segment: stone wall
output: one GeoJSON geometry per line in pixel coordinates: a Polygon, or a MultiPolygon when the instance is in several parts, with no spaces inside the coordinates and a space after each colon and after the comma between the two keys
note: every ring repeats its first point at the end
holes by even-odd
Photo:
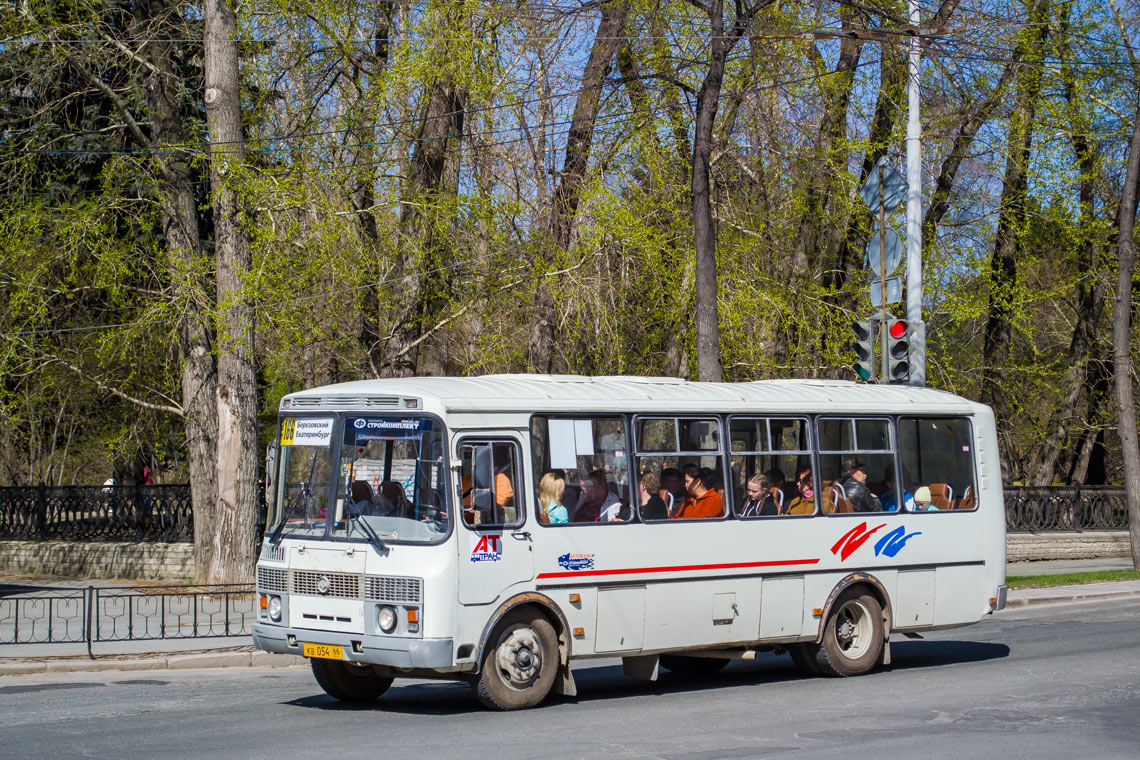
{"type": "Polygon", "coordinates": [[[20,574],[40,574],[82,579],[111,579],[179,581],[192,578],[194,567],[191,543],[76,542],[56,541],[0,541],[0,572],[20,574]]]}
{"type": "Polygon", "coordinates": [[[1013,533],[1007,534],[1007,562],[1041,560],[1092,559],[1131,557],[1128,531],[1085,531],[1083,532],[1013,533]]]}

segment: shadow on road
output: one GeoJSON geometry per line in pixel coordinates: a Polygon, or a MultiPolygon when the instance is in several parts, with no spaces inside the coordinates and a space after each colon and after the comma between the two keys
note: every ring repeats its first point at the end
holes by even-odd
{"type": "MultiPolygon", "coordinates": [[[[758,686],[811,679],[800,674],[786,655],[761,654],[755,661],[734,661],[722,672],[709,676],[686,676],[662,670],[657,682],[649,682],[625,677],[620,665],[593,666],[579,665],[573,670],[579,695],[573,698],[552,695],[545,704],[547,710],[582,703],[642,696],[696,693],[708,690],[758,686]]],[[[283,704],[320,710],[357,712],[378,711],[419,715],[453,715],[471,713],[495,714],[483,709],[465,682],[420,683],[402,686],[398,679],[395,685],[376,702],[363,704],[344,704],[322,693],[289,701],[283,704]]],[[[1011,653],[1007,645],[970,641],[892,641],[892,664],[887,670],[896,671],[987,661],[1006,657],[1011,653]]]]}

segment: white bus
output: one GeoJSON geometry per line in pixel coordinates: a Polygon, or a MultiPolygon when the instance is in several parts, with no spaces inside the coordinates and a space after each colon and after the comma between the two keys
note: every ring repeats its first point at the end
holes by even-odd
{"type": "Polygon", "coordinates": [[[308,656],[317,681],[328,694],[344,702],[376,699],[397,677],[467,679],[481,702],[498,710],[535,707],[551,692],[574,695],[572,660],[621,656],[627,675],[653,679],[661,668],[692,673],[713,672],[735,657],[748,659],[763,651],[788,652],[803,672],[834,676],[858,675],[890,661],[889,636],[969,625],[1005,604],[1005,521],[993,415],[988,407],[937,390],[810,380],[712,384],[664,378],[500,375],[470,378],[416,378],[354,382],[291,393],[281,401],[268,527],[256,571],[260,610],[252,638],[262,650],[308,656]]]}

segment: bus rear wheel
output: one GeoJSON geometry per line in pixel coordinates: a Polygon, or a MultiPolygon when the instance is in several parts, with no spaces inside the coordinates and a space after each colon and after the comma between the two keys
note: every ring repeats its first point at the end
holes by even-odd
{"type": "Polygon", "coordinates": [[[348,703],[360,703],[373,701],[383,694],[393,684],[393,679],[379,676],[370,666],[312,657],[310,663],[316,681],[327,694],[340,701],[348,703]]]}
{"type": "Polygon", "coordinates": [[[555,630],[548,620],[536,611],[522,609],[509,612],[496,628],[486,647],[479,675],[471,681],[476,698],[484,705],[495,710],[514,710],[535,707],[543,701],[550,691],[559,667],[559,656],[555,630]]]}
{"type": "Polygon", "coordinates": [[[829,614],[821,643],[815,646],[815,662],[823,675],[845,677],[863,674],[873,669],[881,655],[884,641],[882,609],[877,599],[862,589],[854,588],[844,592],[838,597],[829,614]]]}
{"type": "Polygon", "coordinates": [[[678,675],[698,677],[712,675],[723,669],[729,663],[728,659],[686,656],[682,655],[661,655],[659,661],[661,666],[678,675]]]}

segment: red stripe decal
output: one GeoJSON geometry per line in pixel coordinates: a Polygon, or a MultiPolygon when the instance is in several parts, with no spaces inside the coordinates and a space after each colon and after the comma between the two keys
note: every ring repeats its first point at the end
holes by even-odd
{"type": "Polygon", "coordinates": [[[539,573],[536,579],[544,579],[593,576],[672,572],[687,572],[709,570],[719,570],[818,564],[819,558],[811,559],[780,560],[774,561],[675,566],[640,568],[629,568],[609,570],[595,570],[539,573]]]}

